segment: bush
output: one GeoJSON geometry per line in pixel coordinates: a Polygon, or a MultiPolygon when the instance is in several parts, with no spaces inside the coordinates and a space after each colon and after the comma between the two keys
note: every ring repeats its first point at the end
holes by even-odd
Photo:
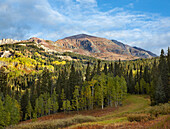
{"type": "Polygon", "coordinates": [[[132,122],[133,121],[142,122],[152,120],[155,118],[148,114],[130,114],[132,115],[128,115],[128,118],[127,116],[128,121],[132,122]]]}
{"type": "Polygon", "coordinates": [[[157,106],[155,106],[149,109],[149,113],[152,115],[156,116],[157,117],[159,115],[165,115],[170,114],[170,104],[168,103],[164,104],[161,104],[157,106]]]}

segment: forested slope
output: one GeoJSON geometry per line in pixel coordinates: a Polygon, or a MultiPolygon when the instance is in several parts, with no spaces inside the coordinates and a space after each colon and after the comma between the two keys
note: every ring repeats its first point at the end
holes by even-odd
{"type": "MultiPolygon", "coordinates": [[[[127,96],[127,93],[131,94],[150,95],[151,105],[156,105],[160,103],[167,103],[169,100],[170,85],[169,81],[170,65],[170,51],[168,48],[168,54],[165,56],[163,49],[161,53],[160,58],[144,59],[133,61],[122,61],[120,60],[116,62],[97,60],[94,58],[90,58],[86,56],[72,55],[78,59],[69,61],[58,58],[59,53],[50,53],[46,51],[32,42],[29,43],[21,44],[6,44],[0,46],[1,51],[8,51],[8,56],[0,58],[1,65],[0,72],[0,126],[3,127],[16,124],[21,121],[32,119],[60,112],[68,113],[72,111],[89,110],[108,107],[113,107],[117,108],[121,106],[123,101],[127,96]]],[[[64,53],[67,55],[73,53],[64,53]]]]}

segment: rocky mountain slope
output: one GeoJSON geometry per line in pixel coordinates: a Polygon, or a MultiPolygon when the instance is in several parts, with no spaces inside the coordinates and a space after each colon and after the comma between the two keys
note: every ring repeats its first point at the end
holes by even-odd
{"type": "Polygon", "coordinates": [[[145,50],[141,48],[136,47],[132,47],[128,45],[127,45],[115,40],[111,40],[118,45],[124,50],[126,54],[131,54],[131,55],[143,58],[146,58],[157,57],[157,55],[149,51],[145,50]]]}
{"type": "Polygon", "coordinates": [[[67,37],[66,38],[56,41],[55,44],[57,44],[61,49],[68,50],[81,54],[89,56],[91,56],[102,59],[111,60],[116,60],[120,59],[125,60],[131,60],[139,58],[148,58],[155,57],[156,55],[148,51],[141,49],[129,46],[115,40],[110,40],[103,38],[92,36],[84,34],[80,34],[75,36],[67,37]]]}
{"type": "MultiPolygon", "coordinates": [[[[118,59],[125,60],[132,60],[140,58],[147,58],[156,57],[156,55],[151,52],[140,48],[134,47],[129,46],[115,40],[110,40],[103,38],[92,36],[84,34],[80,34],[78,35],[71,36],[63,39],[58,40],[55,42],[34,37],[27,40],[25,40],[19,41],[14,43],[16,43],[20,42],[20,44],[27,42],[34,42],[37,47],[42,48],[47,52],[53,53],[54,52],[62,53],[67,52],[73,52],[82,55],[93,57],[104,60],[120,60],[118,59]]],[[[13,40],[10,40],[12,45],[13,42],[14,44],[13,40]]],[[[10,44],[9,42],[5,42],[6,44],[10,44]]]]}

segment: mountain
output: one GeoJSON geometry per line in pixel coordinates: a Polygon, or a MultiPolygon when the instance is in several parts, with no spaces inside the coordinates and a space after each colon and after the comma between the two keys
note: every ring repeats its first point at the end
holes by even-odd
{"type": "Polygon", "coordinates": [[[31,42],[35,43],[33,45],[39,48],[41,48],[45,50],[45,52],[52,53],[59,53],[61,54],[65,52],[69,52],[92,57],[104,60],[120,60],[118,59],[125,60],[132,60],[140,58],[149,58],[156,57],[156,55],[151,52],[140,48],[134,47],[132,47],[123,43],[119,42],[115,40],[109,40],[105,38],[98,37],[85,34],[78,34],[80,35],[75,35],[61,39],[58,40],[54,42],[50,40],[46,40],[35,37],[33,37],[27,40],[17,41],[14,42],[14,40],[7,40],[9,42],[4,42],[5,40],[3,40],[4,45],[5,44],[11,44],[18,43],[21,45],[25,45],[26,42],[31,42]]]}
{"type": "Polygon", "coordinates": [[[115,40],[109,40],[105,38],[98,37],[85,34],[78,34],[80,35],[76,35],[64,38],[56,41],[55,44],[62,49],[66,50],[80,54],[87,55],[85,56],[90,56],[101,59],[110,60],[119,60],[117,59],[126,60],[131,60],[139,58],[148,58],[155,57],[156,55],[150,52],[143,49],[141,49],[141,50],[122,43],[115,40]]]}

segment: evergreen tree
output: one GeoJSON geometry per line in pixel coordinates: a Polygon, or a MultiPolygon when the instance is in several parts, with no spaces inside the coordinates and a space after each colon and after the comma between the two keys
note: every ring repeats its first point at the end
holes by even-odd
{"type": "Polygon", "coordinates": [[[92,80],[92,79],[96,74],[96,64],[94,64],[93,70],[91,74],[90,80],[92,80]]]}
{"type": "Polygon", "coordinates": [[[140,92],[138,81],[135,86],[135,91],[138,95],[139,94],[139,90],[140,92]]]}
{"type": "Polygon", "coordinates": [[[162,48],[161,52],[159,64],[159,68],[161,79],[164,92],[166,97],[165,98],[165,102],[169,102],[168,101],[170,97],[170,85],[168,85],[168,65],[166,61],[166,59],[164,55],[164,51],[162,48]]]}
{"type": "Polygon", "coordinates": [[[89,61],[88,63],[85,76],[86,77],[86,81],[90,81],[90,67],[89,63],[90,65],[89,61]]]}
{"type": "Polygon", "coordinates": [[[11,116],[11,120],[10,124],[13,124],[11,125],[16,124],[20,121],[20,106],[18,102],[16,101],[18,100],[12,99],[12,105],[11,116]]]}
{"type": "Polygon", "coordinates": [[[70,100],[73,98],[72,93],[74,92],[74,88],[77,83],[77,79],[76,76],[77,78],[75,68],[73,64],[71,67],[71,70],[69,78],[69,89],[68,87],[70,95],[68,97],[69,101],[70,100]]]}
{"type": "Polygon", "coordinates": [[[53,113],[56,113],[57,112],[59,108],[58,99],[58,95],[57,95],[55,90],[54,89],[52,96],[51,97],[52,105],[52,109],[53,113]]]}
{"type": "Polygon", "coordinates": [[[142,78],[140,81],[140,93],[142,94],[146,93],[145,87],[146,89],[146,83],[144,79],[142,78]]]}
{"type": "Polygon", "coordinates": [[[38,113],[39,108],[38,105],[39,107],[38,102],[38,97],[35,102],[35,105],[33,113],[33,117],[34,119],[38,117],[39,116],[38,113]]]}
{"type": "Polygon", "coordinates": [[[64,110],[65,113],[66,107],[66,98],[65,93],[63,88],[62,91],[62,92],[60,97],[62,102],[62,105],[61,110],[64,110]]]}
{"type": "Polygon", "coordinates": [[[106,76],[108,73],[107,66],[106,62],[104,66],[104,72],[106,76]]]}
{"type": "Polygon", "coordinates": [[[49,116],[50,115],[52,107],[51,98],[49,97],[46,104],[47,105],[47,109],[46,112],[49,116]]]}
{"type": "Polygon", "coordinates": [[[158,79],[158,80],[156,88],[155,97],[156,102],[155,100],[156,104],[167,102],[166,101],[166,96],[163,88],[163,84],[160,76],[158,79]]]}
{"type": "Polygon", "coordinates": [[[158,78],[158,70],[156,60],[155,58],[154,62],[151,73],[152,77],[151,76],[152,81],[151,82],[150,95],[151,104],[152,106],[156,104],[155,93],[156,95],[155,91],[156,93],[156,89],[158,78]]]}
{"type": "Polygon", "coordinates": [[[80,106],[81,110],[86,109],[87,106],[86,103],[85,91],[85,87],[83,86],[80,91],[81,92],[80,95],[80,106]]]}
{"type": "Polygon", "coordinates": [[[21,107],[22,115],[22,119],[25,119],[26,108],[28,104],[29,98],[29,93],[27,88],[24,94],[21,99],[21,107]]]}
{"type": "Polygon", "coordinates": [[[42,94],[46,92],[50,93],[51,91],[52,84],[51,81],[51,75],[48,69],[47,70],[46,66],[42,74],[40,85],[40,89],[39,89],[41,93],[42,94]]]}
{"type": "Polygon", "coordinates": [[[7,77],[6,68],[5,67],[1,67],[0,70],[0,92],[4,94],[4,97],[7,93],[7,77]]]}
{"type": "Polygon", "coordinates": [[[109,66],[109,73],[113,73],[114,71],[113,67],[113,63],[111,61],[111,64],[109,66]]]}
{"type": "Polygon", "coordinates": [[[30,101],[28,101],[28,105],[26,107],[26,111],[25,120],[29,119],[27,118],[31,119],[32,117],[32,110],[33,112],[32,106],[30,101]]]}
{"type": "Polygon", "coordinates": [[[4,108],[3,103],[0,96],[0,128],[3,128],[5,125],[5,118],[4,120],[5,116],[3,115],[5,115],[4,112],[5,109],[4,108]]]}
{"type": "Polygon", "coordinates": [[[43,95],[40,95],[39,99],[38,97],[38,112],[40,116],[43,116],[44,114],[44,106],[43,95]]]}
{"type": "Polygon", "coordinates": [[[73,109],[77,109],[75,110],[79,111],[80,105],[79,101],[80,103],[80,96],[79,92],[80,88],[79,86],[75,86],[75,89],[73,93],[73,98],[72,103],[73,109]]]}
{"type": "Polygon", "coordinates": [[[150,77],[149,68],[147,64],[144,69],[143,77],[146,83],[150,83],[150,77]]]}
{"type": "MultiPolygon", "coordinates": [[[[170,74],[170,47],[168,47],[167,62],[168,62],[168,70],[169,70],[169,74],[170,74]]],[[[170,82],[169,85],[170,85],[170,82]]],[[[170,76],[170,75],[169,76],[170,76]]],[[[169,80],[170,81],[170,80],[169,80]]]]}
{"type": "Polygon", "coordinates": [[[66,109],[68,113],[72,108],[70,107],[72,107],[70,101],[68,100],[66,100],[66,109]]]}
{"type": "Polygon", "coordinates": [[[129,79],[128,92],[130,93],[134,93],[134,88],[135,90],[134,85],[134,81],[132,69],[131,68],[129,75],[128,79],[129,79]]]}
{"type": "Polygon", "coordinates": [[[101,63],[100,65],[101,61],[99,59],[98,61],[97,74],[100,75],[101,73],[101,63]]]}
{"type": "Polygon", "coordinates": [[[5,126],[7,126],[13,124],[17,124],[19,122],[20,118],[20,109],[19,105],[16,100],[12,99],[11,97],[7,95],[5,98],[4,105],[4,107],[5,111],[4,109],[5,116],[4,120],[5,118],[5,126]]]}

